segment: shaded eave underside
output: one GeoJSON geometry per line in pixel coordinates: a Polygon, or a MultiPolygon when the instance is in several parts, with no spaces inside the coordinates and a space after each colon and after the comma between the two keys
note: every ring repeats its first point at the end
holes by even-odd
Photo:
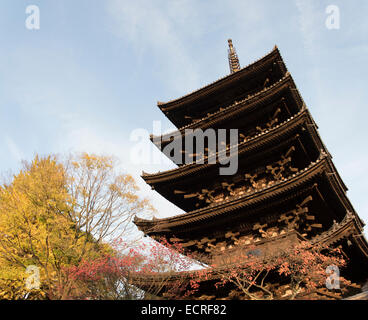
{"type": "MultiPolygon", "coordinates": [[[[362,229],[359,221],[356,216],[353,215],[349,217],[348,214],[338,225],[337,227],[332,227],[328,230],[310,240],[311,244],[315,245],[330,246],[345,238],[351,239],[367,260],[368,258],[368,245],[367,241],[362,233],[362,229]]],[[[137,275],[133,281],[137,284],[144,284],[160,282],[161,285],[164,278],[167,283],[185,279],[185,278],[190,279],[195,273],[195,271],[186,271],[184,272],[177,272],[169,274],[145,275],[137,275]]],[[[213,280],[218,278],[216,275],[216,269],[219,271],[227,270],[229,266],[215,268],[213,274],[209,274],[208,280],[213,280]]],[[[304,239],[300,234],[299,239],[304,239]]]]}
{"type": "MultiPolygon", "coordinates": [[[[137,218],[134,221],[140,230],[147,234],[157,234],[171,232],[172,228],[183,227],[186,225],[202,222],[207,219],[214,219],[218,216],[232,211],[252,205],[271,201],[275,197],[285,193],[293,193],[295,189],[308,182],[321,173],[325,173],[328,181],[332,189],[342,201],[346,209],[352,212],[356,215],[355,211],[344,191],[337,175],[333,173],[333,166],[332,162],[326,154],[314,163],[285,180],[280,181],[271,186],[260,189],[252,193],[244,195],[213,205],[169,218],[161,219],[148,220],[137,218]]],[[[363,227],[363,222],[359,220],[363,227]]]]}
{"type": "MultiPolygon", "coordinates": [[[[262,133],[256,135],[245,142],[239,143],[237,146],[239,155],[264,145],[268,144],[272,141],[276,141],[293,129],[303,123],[308,122],[312,125],[314,122],[308,110],[304,108],[299,113],[285,121],[277,125],[273,128],[262,133]]],[[[189,164],[185,164],[177,168],[161,172],[150,174],[143,172],[141,176],[145,181],[147,183],[152,186],[158,183],[167,182],[192,174],[201,170],[204,170],[215,165],[208,162],[215,157],[220,159],[224,152],[217,153],[217,154],[205,159],[204,164],[198,164],[195,162],[189,164]]],[[[315,127],[313,125],[311,132],[314,137],[316,145],[324,146],[321,140],[315,127]]]]}
{"type": "Polygon", "coordinates": [[[361,252],[364,253],[365,257],[368,258],[368,245],[366,240],[362,232],[363,230],[363,226],[359,218],[355,215],[351,214],[347,214],[343,220],[339,223],[337,227],[332,226],[330,229],[317,236],[311,240],[311,244],[319,244],[329,246],[334,244],[341,239],[351,236],[356,244],[360,249],[361,252]]]}
{"type": "Polygon", "coordinates": [[[270,99],[282,90],[288,87],[295,90],[294,94],[292,95],[299,106],[303,105],[303,101],[289,72],[284,77],[272,85],[257,93],[216,112],[193,123],[182,127],[178,130],[161,136],[150,135],[151,141],[157,145],[156,141],[165,141],[174,136],[184,135],[186,129],[196,129],[198,128],[203,129],[208,128],[221,121],[224,119],[232,117],[237,114],[252,110],[265,101],[270,99]]]}
{"type": "Polygon", "coordinates": [[[219,79],[195,91],[176,99],[170,101],[165,103],[163,102],[158,102],[157,105],[163,112],[171,110],[180,107],[181,105],[188,104],[196,100],[200,96],[204,96],[212,93],[218,90],[222,86],[232,81],[236,81],[240,77],[247,76],[252,73],[256,73],[258,68],[267,62],[279,59],[283,66],[285,73],[286,71],[286,67],[284,63],[280,53],[276,45],[273,50],[265,56],[236,72],[219,79]]]}

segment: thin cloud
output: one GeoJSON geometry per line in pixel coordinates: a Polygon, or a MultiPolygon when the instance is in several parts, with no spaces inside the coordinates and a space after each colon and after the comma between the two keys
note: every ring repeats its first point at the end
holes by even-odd
{"type": "Polygon", "coordinates": [[[5,136],[4,141],[8,148],[13,158],[18,162],[22,161],[24,159],[24,155],[20,149],[14,141],[14,140],[9,137],[10,136],[5,136]]]}
{"type": "Polygon", "coordinates": [[[302,36],[303,42],[304,47],[307,53],[313,56],[316,54],[316,47],[315,43],[317,39],[317,28],[320,28],[321,24],[318,19],[320,15],[317,8],[311,0],[296,0],[295,3],[299,13],[299,26],[300,32],[302,36]]]}
{"type": "Polygon", "coordinates": [[[198,73],[194,62],[191,58],[181,40],[185,34],[197,28],[180,23],[188,15],[188,11],[192,11],[186,6],[182,5],[180,13],[183,14],[178,16],[178,10],[172,10],[170,5],[166,5],[157,6],[156,2],[148,1],[127,1],[109,0],[107,7],[107,11],[112,19],[110,30],[117,36],[123,39],[133,46],[139,54],[150,54],[152,61],[158,61],[161,67],[160,76],[176,90],[179,91],[183,88],[198,87],[198,73]]]}

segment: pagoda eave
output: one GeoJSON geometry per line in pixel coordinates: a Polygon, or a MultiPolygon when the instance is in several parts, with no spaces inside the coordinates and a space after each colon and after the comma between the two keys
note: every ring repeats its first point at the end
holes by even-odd
{"type": "Polygon", "coordinates": [[[208,114],[216,111],[220,107],[225,108],[236,101],[240,101],[248,96],[256,93],[273,84],[283,78],[287,72],[286,67],[278,50],[276,49],[262,61],[233,73],[205,87],[183,97],[166,103],[159,103],[158,106],[168,119],[178,128],[186,125],[197,119],[201,119],[208,114]]]}
{"type": "Polygon", "coordinates": [[[303,101],[290,74],[288,73],[281,79],[272,85],[241,101],[235,103],[212,114],[170,133],[159,136],[150,135],[150,139],[161,151],[166,145],[172,141],[173,137],[185,136],[186,130],[191,130],[200,129],[204,130],[207,128],[217,128],[227,120],[245,113],[248,113],[257,109],[265,110],[262,106],[285,90],[289,90],[289,94],[292,98],[294,103],[297,107],[298,111],[302,109],[303,105],[303,101]]]}
{"type": "MultiPolygon", "coordinates": [[[[271,129],[257,135],[244,142],[238,143],[237,147],[239,156],[251,152],[262,147],[267,146],[279,140],[284,136],[297,127],[309,123],[311,126],[306,130],[309,130],[318,149],[322,149],[323,145],[316,130],[312,125],[313,121],[310,114],[307,109],[302,109],[297,115],[293,116],[284,122],[271,129]]],[[[151,174],[147,173],[141,176],[147,184],[152,185],[163,183],[171,183],[175,180],[202,170],[204,170],[214,166],[209,160],[203,164],[198,164],[194,162],[180,166],[180,167],[169,170],[151,174]]],[[[217,153],[211,157],[219,158],[222,154],[217,153]]],[[[207,160],[213,159],[210,157],[204,159],[207,160]]]]}
{"type": "Polygon", "coordinates": [[[163,112],[172,110],[180,107],[186,104],[192,103],[196,99],[201,96],[205,96],[211,93],[219,90],[219,88],[240,78],[252,74],[257,74],[259,68],[268,62],[273,61],[281,62],[285,73],[287,72],[287,70],[280,53],[277,47],[274,47],[272,51],[263,57],[256,61],[243,68],[237,72],[231,74],[217,80],[195,91],[185,95],[179,98],[166,102],[160,102],[156,104],[163,112]]]}
{"type": "MultiPolygon", "coordinates": [[[[311,181],[317,176],[322,175],[335,193],[338,198],[347,211],[356,212],[347,198],[345,192],[341,189],[341,185],[337,176],[332,173],[332,169],[331,160],[325,155],[323,158],[318,160],[307,168],[293,175],[289,178],[282,181],[278,181],[274,185],[256,191],[250,194],[246,194],[220,203],[211,205],[207,207],[180,215],[168,218],[152,220],[136,219],[135,223],[141,231],[148,235],[153,234],[161,234],[174,232],[174,229],[194,224],[210,219],[216,219],[217,216],[242,208],[250,206],[256,203],[259,207],[260,202],[272,203],[272,198],[286,194],[296,194],[296,190],[311,181]]],[[[318,186],[315,182],[312,187],[318,186]]],[[[361,228],[363,224],[361,220],[361,228]]]]}
{"type": "MultiPolygon", "coordinates": [[[[328,230],[310,240],[310,243],[314,246],[323,248],[328,247],[343,241],[350,241],[350,246],[354,247],[366,259],[363,265],[359,266],[363,271],[368,265],[368,244],[363,234],[356,216],[347,214],[341,222],[333,226],[328,230]]],[[[196,270],[192,271],[153,274],[137,274],[132,277],[132,284],[133,284],[143,289],[160,286],[164,283],[166,287],[173,286],[179,283],[182,284],[196,277],[196,270]]],[[[213,286],[212,282],[221,279],[221,275],[225,271],[231,266],[227,265],[225,266],[211,267],[207,277],[201,281],[197,295],[201,295],[208,290],[208,286],[213,286]]],[[[295,234],[297,241],[301,242],[307,240],[296,231],[290,231],[289,233],[283,236],[283,238],[290,238],[291,234],[295,234]]],[[[261,248],[269,242],[272,241],[276,243],[281,240],[270,238],[261,243],[256,244],[256,248],[261,248]]],[[[353,260],[361,260],[356,255],[352,256],[353,260]]],[[[248,248],[254,248],[254,245],[249,245],[248,248]]],[[[247,246],[241,248],[247,251],[247,246]]],[[[367,270],[364,275],[368,276],[367,270]]],[[[163,290],[159,292],[165,292],[163,290]]],[[[261,250],[262,252],[266,250],[261,250]]]]}

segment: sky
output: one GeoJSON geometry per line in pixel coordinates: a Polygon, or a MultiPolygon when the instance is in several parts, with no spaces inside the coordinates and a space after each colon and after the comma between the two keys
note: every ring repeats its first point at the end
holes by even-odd
{"type": "Polygon", "coordinates": [[[29,1],[0,0],[0,40],[0,172],[4,175],[17,172],[21,166],[21,160],[30,160],[37,154],[84,152],[112,155],[118,158],[122,169],[134,176],[141,189],[140,194],[151,199],[159,218],[180,214],[181,210],[150,189],[140,177],[142,170],[150,173],[175,168],[152,146],[149,157],[138,161],[130,156],[138,143],[133,138],[134,134],[153,132],[153,121],[161,121],[163,131],[172,130],[174,126],[164,116],[156,105],[158,101],[167,101],[182,96],[229,74],[227,55],[227,39],[231,37],[243,68],[271,51],[276,44],[279,48],[287,67],[319,128],[320,134],[342,178],[349,189],[348,195],[354,207],[363,220],[368,222],[367,171],[368,153],[367,149],[368,129],[367,121],[368,27],[368,2],[364,0],[288,0],[278,1],[266,0],[202,1],[186,0],[155,1],[95,0],[29,1]],[[40,29],[28,29],[26,7],[34,4],[39,8],[40,29]],[[331,5],[338,10],[341,19],[333,21],[335,29],[327,28],[331,13],[326,9],[331,5]],[[151,161],[153,156],[162,160],[156,164],[151,161]]]}

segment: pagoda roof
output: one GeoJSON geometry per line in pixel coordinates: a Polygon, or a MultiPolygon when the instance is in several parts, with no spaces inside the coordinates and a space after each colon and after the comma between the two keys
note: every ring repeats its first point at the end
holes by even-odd
{"type": "Polygon", "coordinates": [[[330,229],[314,237],[311,241],[312,244],[321,244],[329,246],[332,245],[341,239],[349,237],[350,235],[354,235],[361,234],[361,237],[354,237],[355,240],[364,253],[368,259],[368,245],[362,233],[363,231],[363,226],[359,218],[351,212],[347,212],[346,216],[344,218],[341,222],[333,224],[330,229]]]}
{"type": "MultiPolygon", "coordinates": [[[[283,62],[281,55],[277,46],[273,46],[275,47],[270,52],[247,66],[242,68],[238,71],[225,76],[201,88],[187,94],[181,97],[171,100],[167,102],[158,102],[157,105],[162,111],[174,109],[179,107],[184,104],[189,103],[196,98],[201,95],[206,95],[214,91],[219,87],[226,83],[236,79],[244,75],[244,74],[255,73],[257,72],[257,68],[262,65],[271,60],[279,59],[283,62]]],[[[286,66],[285,71],[286,73],[286,66]]]]}
{"type": "MultiPolygon", "coordinates": [[[[246,141],[237,144],[238,152],[239,155],[253,150],[263,145],[267,145],[272,141],[278,141],[281,137],[301,124],[308,121],[312,124],[315,124],[309,112],[306,108],[302,108],[298,113],[281,123],[276,125],[272,128],[256,135],[246,141]]],[[[158,183],[170,181],[188,175],[192,174],[201,170],[204,170],[210,167],[218,165],[219,164],[211,164],[211,159],[215,158],[220,158],[227,151],[220,151],[215,154],[205,158],[205,160],[209,160],[208,163],[200,164],[196,163],[195,161],[191,163],[185,164],[177,168],[171,169],[166,171],[150,174],[143,172],[141,176],[145,181],[147,183],[151,185],[158,183]]],[[[323,145],[314,125],[311,132],[315,134],[316,144],[320,149],[323,145]]]]}
{"type": "MultiPolygon", "coordinates": [[[[166,102],[158,102],[157,104],[161,111],[178,127],[180,127],[188,121],[183,120],[183,115],[177,116],[189,107],[197,107],[207,101],[211,101],[217,105],[227,105],[237,99],[238,94],[238,90],[232,91],[239,85],[250,84],[249,80],[258,78],[271,70],[265,69],[274,64],[277,66],[278,70],[274,77],[269,79],[272,83],[283,77],[287,71],[285,64],[277,47],[275,45],[274,49],[263,57],[238,71],[225,76],[212,83],[179,98],[166,102]],[[234,95],[230,97],[223,92],[228,92],[229,89],[234,95]]],[[[256,88],[256,87],[249,86],[249,93],[253,93],[256,88]]],[[[203,112],[205,109],[199,108],[195,108],[191,110],[203,112]]],[[[244,89],[241,95],[245,94],[244,89]]],[[[265,81],[262,76],[262,81],[265,81]]]]}
{"type": "Polygon", "coordinates": [[[194,129],[198,128],[203,129],[211,127],[215,124],[227,118],[229,118],[246,111],[251,111],[284,89],[289,88],[293,90],[292,95],[297,104],[301,107],[304,103],[289,72],[287,72],[284,77],[270,86],[265,88],[262,90],[240,101],[238,101],[224,108],[221,108],[217,111],[190,124],[185,125],[175,131],[159,136],[150,135],[151,142],[162,141],[161,148],[165,142],[169,142],[171,137],[180,135],[184,135],[186,129],[194,129]]]}
{"type": "MultiPolygon", "coordinates": [[[[335,224],[329,229],[309,240],[312,245],[331,246],[344,239],[350,239],[363,255],[368,260],[368,245],[367,241],[362,233],[363,229],[357,216],[348,212],[341,222],[335,224]]],[[[192,271],[187,271],[158,274],[139,274],[133,276],[133,281],[137,284],[145,285],[149,284],[152,285],[157,282],[161,285],[164,278],[167,285],[175,281],[181,281],[192,278],[196,274],[196,270],[192,271]]],[[[207,280],[211,280],[216,279],[216,270],[220,271],[229,268],[229,266],[218,266],[212,269],[214,271],[209,275],[207,280]]],[[[283,235],[284,237],[290,234],[295,234],[300,241],[307,240],[296,231],[293,230],[283,235]]],[[[262,244],[256,244],[256,246],[262,246],[262,244]]],[[[248,245],[252,247],[252,244],[248,245]]]]}
{"type": "Polygon", "coordinates": [[[272,198],[287,193],[295,194],[297,188],[309,182],[321,173],[325,173],[332,190],[337,194],[342,201],[345,208],[351,212],[355,212],[343,189],[343,185],[341,179],[336,173],[330,157],[323,151],[320,157],[316,162],[312,162],[308,167],[294,174],[288,178],[276,182],[272,185],[237,197],[233,197],[227,200],[207,206],[203,208],[169,218],[149,220],[135,218],[134,222],[140,230],[147,234],[171,233],[174,228],[181,228],[187,225],[199,223],[209,219],[213,219],[219,216],[237,209],[244,208],[263,202],[270,202],[272,198]]]}

